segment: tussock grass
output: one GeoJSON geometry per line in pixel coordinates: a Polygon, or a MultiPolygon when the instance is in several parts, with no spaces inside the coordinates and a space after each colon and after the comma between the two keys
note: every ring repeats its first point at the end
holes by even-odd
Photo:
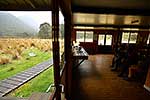
{"type": "Polygon", "coordinates": [[[20,72],[27,69],[32,67],[37,64],[47,60],[51,58],[51,54],[48,52],[44,52],[39,50],[35,48],[29,48],[31,49],[26,49],[22,54],[22,55],[21,59],[12,60],[11,63],[6,63],[7,59],[2,59],[2,62],[4,63],[5,60],[5,64],[2,64],[0,66],[0,80],[7,78],[20,72]],[[31,52],[33,52],[37,55],[34,57],[30,57],[29,54],[31,52]],[[12,67],[15,69],[8,72],[9,69],[12,68],[12,67]]]}
{"type": "Polygon", "coordinates": [[[3,38],[5,39],[0,38],[0,80],[4,79],[13,75],[19,72],[27,69],[31,67],[48,59],[51,57],[51,40],[49,39],[19,39],[3,38]],[[32,52],[36,54],[36,56],[34,57],[29,57],[29,53],[32,52]]]}

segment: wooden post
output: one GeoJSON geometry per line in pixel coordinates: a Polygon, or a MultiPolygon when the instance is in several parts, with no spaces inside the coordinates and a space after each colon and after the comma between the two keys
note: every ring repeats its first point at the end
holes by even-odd
{"type": "Polygon", "coordinates": [[[65,20],[64,27],[64,39],[65,45],[64,43],[65,53],[65,96],[67,100],[72,100],[71,97],[72,77],[72,48],[71,44],[72,44],[71,38],[72,28],[72,17],[71,4],[71,0],[60,0],[60,7],[62,12],[64,16],[64,22],[65,20]]]}
{"type": "Polygon", "coordinates": [[[71,96],[72,82],[72,53],[71,49],[72,51],[71,40],[72,25],[72,20],[71,15],[70,16],[66,16],[65,19],[65,54],[66,68],[66,89],[65,93],[66,95],[66,99],[71,100],[71,96]]]}
{"type": "Polygon", "coordinates": [[[60,58],[59,49],[59,0],[52,0],[52,29],[53,45],[53,60],[54,68],[53,66],[54,70],[54,81],[56,89],[55,94],[56,92],[56,100],[61,100],[60,88],[59,84],[60,86],[60,68],[59,64],[60,60],[59,56],[60,58]]]}

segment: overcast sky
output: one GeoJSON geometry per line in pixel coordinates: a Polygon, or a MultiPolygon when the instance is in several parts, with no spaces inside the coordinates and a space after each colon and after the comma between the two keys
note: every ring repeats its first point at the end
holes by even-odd
{"type": "MultiPolygon", "coordinates": [[[[21,16],[25,16],[30,17],[35,20],[38,24],[39,25],[42,23],[47,22],[51,24],[52,24],[51,11],[6,11],[8,12],[5,11],[4,13],[10,13],[15,16],[17,17],[21,16]]],[[[60,15],[59,19],[60,17],[60,24],[64,23],[63,19],[63,15],[61,13],[58,15],[60,15]]]]}

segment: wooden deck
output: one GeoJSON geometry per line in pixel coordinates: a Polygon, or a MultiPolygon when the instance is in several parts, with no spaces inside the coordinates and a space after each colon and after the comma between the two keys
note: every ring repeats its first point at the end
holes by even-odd
{"type": "Polygon", "coordinates": [[[13,76],[8,78],[1,81],[0,82],[0,97],[4,96],[9,93],[13,90],[17,88],[30,80],[38,75],[42,72],[47,69],[52,65],[53,65],[53,60],[51,59],[47,61],[46,61],[34,66],[33,67],[28,69],[13,76]]]}

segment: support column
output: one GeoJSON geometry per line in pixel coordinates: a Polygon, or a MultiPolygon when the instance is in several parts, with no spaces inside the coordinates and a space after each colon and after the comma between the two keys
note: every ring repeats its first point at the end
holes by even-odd
{"type": "Polygon", "coordinates": [[[61,95],[60,88],[59,84],[60,86],[60,68],[59,64],[60,60],[59,56],[60,58],[59,49],[59,0],[52,0],[52,29],[53,45],[53,60],[54,68],[53,66],[54,70],[54,81],[56,89],[55,94],[56,92],[55,96],[56,100],[61,100],[61,95]]]}
{"type": "Polygon", "coordinates": [[[71,14],[70,16],[66,16],[65,19],[65,54],[66,68],[66,91],[65,89],[66,98],[67,100],[71,100],[71,96],[72,82],[72,52],[71,39],[72,25],[72,21],[71,14]]]}

